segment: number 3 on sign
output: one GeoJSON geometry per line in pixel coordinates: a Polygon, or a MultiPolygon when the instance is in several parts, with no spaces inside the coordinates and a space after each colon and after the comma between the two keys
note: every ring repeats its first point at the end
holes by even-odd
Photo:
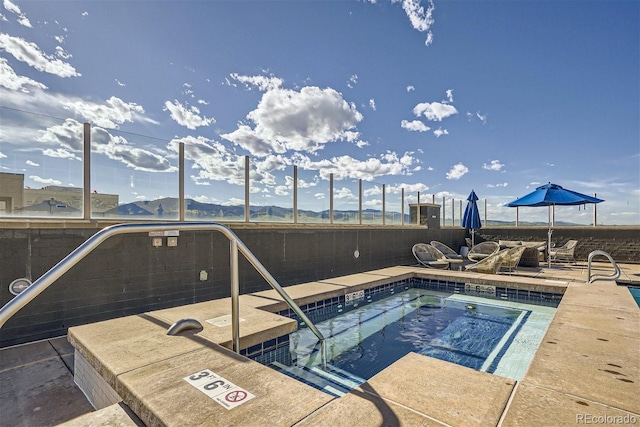
{"type": "Polygon", "coordinates": [[[220,379],[217,375],[211,371],[207,369],[201,371],[188,376],[183,379],[197,388],[202,386],[210,382],[215,379],[220,379]]]}

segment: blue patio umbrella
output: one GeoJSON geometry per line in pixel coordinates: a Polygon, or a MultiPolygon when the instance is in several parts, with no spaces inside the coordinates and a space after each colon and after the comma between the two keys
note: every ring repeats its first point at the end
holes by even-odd
{"type": "MultiPolygon", "coordinates": [[[[533,192],[504,205],[510,207],[518,207],[522,206],[535,207],[547,206],[549,210],[548,252],[548,254],[551,248],[552,222],[551,219],[551,211],[554,205],[559,205],[563,206],[570,205],[596,204],[604,201],[604,200],[566,189],[557,184],[549,183],[538,187],[533,192]]],[[[551,263],[549,256],[549,268],[551,263]]]]}
{"type": "Polygon", "coordinates": [[[472,242],[472,246],[475,246],[474,237],[475,230],[476,230],[482,227],[479,210],[477,204],[478,197],[473,189],[467,199],[468,202],[463,216],[461,226],[466,229],[471,230],[472,242]]]}

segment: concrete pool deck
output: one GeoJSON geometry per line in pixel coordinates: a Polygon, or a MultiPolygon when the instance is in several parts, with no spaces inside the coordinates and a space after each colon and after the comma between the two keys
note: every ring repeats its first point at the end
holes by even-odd
{"type": "MultiPolygon", "coordinates": [[[[426,276],[462,281],[466,277],[485,284],[508,282],[514,287],[523,286],[565,293],[554,318],[523,380],[515,381],[415,354],[407,355],[342,398],[334,398],[228,350],[230,335],[209,327],[195,337],[166,337],[166,327],[178,318],[187,316],[205,320],[229,314],[230,304],[226,299],[132,316],[130,326],[124,318],[73,328],[69,337],[78,348],[90,342],[86,360],[106,378],[127,404],[117,403],[96,412],[72,380],[74,349],[64,337],[0,349],[0,425],[24,426],[57,425],[83,426],[88,425],[265,425],[372,425],[562,425],[640,423],[640,311],[627,288],[605,280],[586,285],[586,266],[576,266],[530,269],[522,268],[514,275],[484,275],[401,266],[287,287],[287,291],[300,305],[318,295],[344,294],[395,278],[426,276]],[[257,397],[229,411],[182,379],[206,367],[257,397]]],[[[241,296],[241,343],[251,345],[257,337],[251,326],[271,322],[279,332],[289,331],[290,322],[260,308],[277,309],[282,303],[273,290],[241,296]]],[[[639,265],[623,265],[623,279],[640,279],[639,265]]],[[[596,269],[607,270],[606,264],[595,263],[596,269]]]]}

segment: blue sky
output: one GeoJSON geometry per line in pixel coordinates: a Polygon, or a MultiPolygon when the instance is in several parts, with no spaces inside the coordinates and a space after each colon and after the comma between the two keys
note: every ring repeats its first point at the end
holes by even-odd
{"type": "MultiPolygon", "coordinates": [[[[177,196],[177,145],[185,142],[187,162],[186,196],[205,202],[241,205],[244,195],[244,155],[251,158],[251,204],[291,206],[293,165],[298,165],[300,209],[328,209],[329,174],[333,172],[337,208],[356,208],[357,179],[364,180],[365,207],[379,208],[381,185],[386,184],[388,204],[396,204],[402,187],[408,202],[414,202],[419,190],[422,201],[464,200],[473,188],[486,206],[489,219],[515,220],[515,210],[502,205],[548,181],[607,200],[598,206],[598,222],[607,225],[640,224],[640,2],[634,1],[166,1],[4,1],[0,11],[0,171],[25,174],[25,185],[36,189],[47,185],[82,186],[81,123],[90,122],[94,130],[92,185],[96,191],[119,194],[121,202],[177,196]]],[[[556,220],[588,224],[593,220],[592,208],[567,207],[556,210],[556,220]]],[[[547,221],[546,209],[520,209],[521,221],[547,221]]]]}

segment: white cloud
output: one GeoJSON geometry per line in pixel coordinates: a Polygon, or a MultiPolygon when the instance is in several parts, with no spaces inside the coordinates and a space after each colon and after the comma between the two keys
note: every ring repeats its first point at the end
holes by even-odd
{"type": "Polygon", "coordinates": [[[36,175],[32,175],[28,177],[34,181],[42,184],[49,185],[60,185],[63,183],[60,181],[55,179],[49,178],[48,179],[42,178],[36,175]]]}
{"type": "Polygon", "coordinates": [[[126,85],[127,84],[120,82],[117,78],[115,79],[114,79],[117,85],[121,87],[125,87],[126,85]]]}
{"type": "Polygon", "coordinates": [[[208,118],[205,116],[200,116],[200,111],[197,107],[193,106],[182,105],[179,101],[175,100],[175,104],[169,101],[166,101],[164,110],[170,112],[171,118],[181,125],[193,130],[202,126],[208,126],[217,121],[213,118],[208,118]]]}
{"type": "MultiPolygon", "coordinates": [[[[98,153],[136,170],[152,172],[176,172],[177,168],[171,165],[166,158],[149,150],[137,147],[129,143],[124,137],[111,135],[107,130],[95,126],[91,131],[91,142],[92,152],[98,153]]],[[[83,125],[72,119],[66,119],[62,125],[52,126],[43,131],[37,141],[54,147],[41,150],[45,156],[80,160],[79,154],[83,148],[83,125]]]]}
{"type": "Polygon", "coordinates": [[[410,85],[406,87],[406,91],[409,92],[415,91],[415,87],[411,85],[410,85]]]}
{"type": "Polygon", "coordinates": [[[414,131],[423,132],[430,130],[431,129],[422,122],[418,120],[409,121],[405,120],[401,120],[401,127],[410,131],[414,131]]]}
{"type": "Polygon", "coordinates": [[[29,42],[19,37],[15,37],[4,33],[0,33],[0,49],[5,51],[12,55],[17,59],[25,63],[39,71],[44,72],[62,77],[77,77],[82,75],[76,71],[74,67],[69,64],[44,53],[40,49],[35,43],[29,42]]]}
{"type": "Polygon", "coordinates": [[[347,83],[347,85],[349,88],[353,88],[358,82],[358,76],[356,75],[351,75],[347,83]]]}
{"type": "Polygon", "coordinates": [[[81,161],[82,158],[78,156],[73,152],[67,149],[63,148],[59,148],[53,149],[48,148],[42,150],[42,154],[48,157],[59,158],[64,158],[81,161]]]}
{"type": "Polygon", "coordinates": [[[353,130],[357,124],[363,117],[354,104],[346,102],[341,94],[331,88],[321,89],[317,87],[309,86],[297,91],[286,89],[275,89],[265,92],[256,109],[250,112],[246,117],[256,126],[252,128],[245,124],[239,124],[236,131],[221,135],[225,139],[229,140],[256,156],[263,157],[271,153],[284,153],[288,151],[300,151],[314,153],[323,148],[324,144],[337,141],[356,142],[360,134],[353,130]]]}
{"type": "Polygon", "coordinates": [[[26,164],[30,166],[36,167],[40,166],[39,164],[34,162],[30,160],[28,160],[27,159],[26,164]]]}
{"type": "Polygon", "coordinates": [[[443,135],[447,135],[449,134],[448,130],[440,128],[437,129],[433,131],[434,135],[439,138],[439,137],[443,135]]]}
{"type": "MultiPolygon", "coordinates": [[[[421,32],[427,32],[427,38],[424,44],[428,46],[433,43],[433,35],[430,29],[434,22],[433,16],[433,12],[435,8],[432,0],[428,0],[428,6],[426,10],[422,7],[420,0],[402,0],[402,6],[406,14],[410,21],[413,28],[421,32]]],[[[392,2],[401,1],[399,0],[392,0],[392,2]]]]}
{"type": "MultiPolygon", "coordinates": [[[[192,176],[192,180],[199,185],[209,185],[208,181],[223,181],[238,185],[244,185],[244,156],[237,155],[231,152],[221,143],[201,136],[196,137],[192,136],[171,140],[166,147],[174,152],[178,152],[179,143],[184,143],[185,155],[185,159],[193,161],[193,168],[197,170],[199,174],[192,176]]],[[[250,179],[259,182],[270,182],[274,181],[268,172],[258,171],[253,164],[254,168],[250,174],[250,179]]],[[[267,168],[270,165],[260,165],[267,168]]]]}
{"type": "Polygon", "coordinates": [[[508,183],[504,182],[506,183],[492,184],[487,184],[487,188],[492,188],[507,187],[508,185],[508,183]]]}
{"type": "Polygon", "coordinates": [[[334,199],[339,200],[358,200],[358,198],[349,188],[343,187],[341,188],[334,189],[334,199]]]}
{"type": "Polygon", "coordinates": [[[0,58],[0,75],[3,77],[0,80],[0,85],[10,90],[16,91],[29,92],[28,88],[29,86],[42,89],[48,89],[45,85],[30,78],[17,75],[6,59],[7,58],[0,58]]]}
{"type": "Polygon", "coordinates": [[[0,158],[7,158],[7,157],[4,153],[0,152],[0,158]]]}
{"type": "Polygon", "coordinates": [[[449,103],[453,102],[453,91],[452,89],[448,89],[445,93],[447,98],[447,100],[449,103]]]}
{"type": "Polygon", "coordinates": [[[369,100],[369,104],[370,108],[374,111],[378,110],[377,109],[375,102],[375,101],[373,98],[369,100]]]}
{"type": "Polygon", "coordinates": [[[500,171],[505,166],[498,160],[493,160],[488,164],[484,163],[483,165],[483,169],[491,170],[496,171],[500,171]]]}
{"type": "Polygon", "coordinates": [[[350,179],[362,179],[366,181],[370,181],[379,176],[390,175],[411,175],[414,165],[420,162],[410,153],[406,153],[400,156],[393,152],[388,152],[377,158],[369,158],[365,160],[359,160],[347,155],[314,161],[306,156],[299,154],[295,154],[292,159],[293,163],[306,170],[317,171],[322,179],[328,180],[332,173],[335,180],[350,179]]]}
{"type": "MultiPolygon", "coordinates": [[[[245,85],[246,88],[251,89],[251,87],[255,87],[262,91],[267,91],[276,89],[281,87],[283,83],[283,80],[279,78],[271,76],[246,76],[240,75],[236,73],[231,73],[230,76],[232,79],[236,80],[245,85]]],[[[230,81],[226,79],[227,84],[230,86],[236,86],[230,83],[230,81]]]]}
{"type": "Polygon", "coordinates": [[[141,106],[134,103],[128,103],[117,97],[113,96],[106,100],[106,105],[99,104],[82,100],[68,101],[61,102],[65,109],[70,110],[92,123],[98,126],[110,128],[118,128],[121,123],[128,122],[133,122],[134,116],[143,114],[144,110],[141,106]]]}
{"type": "Polygon", "coordinates": [[[469,170],[466,166],[461,163],[454,165],[451,169],[446,175],[446,179],[451,180],[457,180],[469,172],[469,170]]]}
{"type": "Polygon", "coordinates": [[[483,124],[486,124],[487,117],[486,113],[485,115],[483,115],[478,112],[475,113],[467,112],[466,115],[467,118],[469,122],[470,122],[476,118],[480,120],[483,124]]]}
{"type": "Polygon", "coordinates": [[[370,145],[369,142],[362,140],[359,139],[354,142],[357,147],[359,148],[363,148],[370,145]]]}
{"type": "Polygon", "coordinates": [[[72,55],[67,52],[60,46],[56,46],[55,51],[56,51],[55,55],[60,58],[67,60],[73,57],[72,56],[72,55]]]}
{"type": "Polygon", "coordinates": [[[8,11],[15,14],[18,18],[18,22],[19,24],[29,28],[33,28],[29,20],[24,13],[22,13],[21,9],[16,5],[9,0],[4,0],[3,3],[4,8],[8,11]]]}
{"type": "Polygon", "coordinates": [[[423,183],[415,183],[411,184],[401,183],[401,184],[385,186],[387,191],[393,194],[400,194],[404,188],[406,196],[408,192],[409,193],[426,192],[430,188],[423,183]]]}
{"type": "Polygon", "coordinates": [[[435,121],[441,121],[445,118],[458,113],[457,109],[454,106],[437,102],[431,103],[419,103],[414,107],[413,112],[417,117],[424,115],[428,120],[435,121]]]}

